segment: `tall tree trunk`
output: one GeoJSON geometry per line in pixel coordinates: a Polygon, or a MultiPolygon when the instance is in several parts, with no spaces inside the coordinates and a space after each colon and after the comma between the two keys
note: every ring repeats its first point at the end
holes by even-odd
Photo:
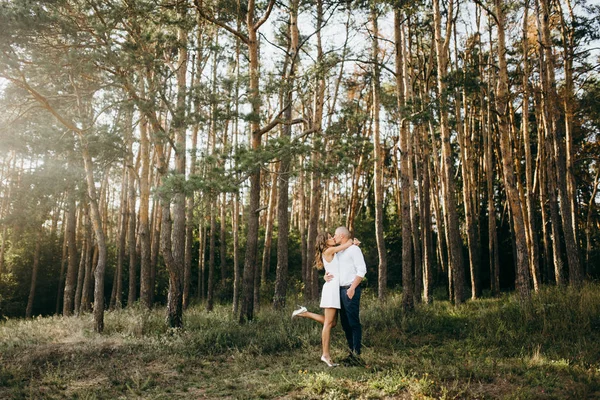
{"type": "MultiPolygon", "coordinates": [[[[455,109],[458,141],[460,145],[462,184],[463,182],[462,193],[463,203],[465,215],[465,221],[467,236],[467,246],[469,257],[469,263],[471,290],[471,299],[476,300],[480,295],[480,286],[479,282],[480,268],[480,251],[478,237],[478,221],[476,217],[477,191],[477,186],[473,180],[474,172],[474,163],[477,152],[471,139],[471,130],[469,106],[465,87],[463,86],[462,91],[455,90],[455,109]],[[461,109],[464,108],[465,116],[462,115],[461,109]]],[[[457,33],[454,29],[454,53],[456,68],[458,68],[458,54],[457,33]]],[[[466,49],[463,56],[466,62],[470,62],[471,53],[471,49],[466,49]]]]}
{"type": "MultiPolygon", "coordinates": [[[[234,318],[239,316],[240,293],[241,289],[242,273],[239,261],[239,230],[240,200],[239,189],[236,189],[233,195],[232,206],[232,222],[233,244],[233,304],[232,311],[234,318]]],[[[239,98],[240,76],[240,64],[241,44],[239,39],[236,39],[235,66],[236,70],[234,106],[233,137],[232,139],[234,148],[238,148],[239,126],[239,98]]],[[[237,17],[237,30],[239,31],[241,27],[241,20],[237,17]]],[[[236,171],[238,169],[237,160],[235,162],[236,171]]]]}
{"type": "MultiPolygon", "coordinates": [[[[494,166],[494,138],[495,136],[493,127],[491,106],[493,99],[489,97],[489,93],[494,93],[492,89],[495,85],[495,72],[488,69],[487,80],[486,86],[480,90],[479,96],[479,100],[482,105],[480,117],[483,128],[484,166],[486,186],[488,217],[488,245],[490,273],[490,288],[494,296],[500,295],[500,282],[499,243],[497,233],[497,223],[494,178],[495,171],[494,166]],[[486,101],[486,96],[490,99],[486,101]]],[[[485,77],[484,65],[483,49],[480,36],[478,43],[479,55],[480,74],[485,77]]],[[[493,55],[492,42],[490,39],[490,46],[489,53],[493,55]]],[[[492,24],[489,24],[489,35],[491,39],[492,24]]],[[[478,22],[480,17],[480,13],[478,13],[478,22]]]]}
{"type": "Polygon", "coordinates": [[[90,295],[92,279],[93,257],[93,253],[96,246],[95,246],[91,223],[90,210],[90,205],[86,203],[84,207],[85,221],[86,249],[84,259],[84,272],[83,281],[81,289],[80,307],[79,309],[80,313],[90,312],[91,307],[91,302],[90,295]]]}
{"type": "Polygon", "coordinates": [[[555,156],[552,146],[556,141],[554,137],[557,126],[555,111],[552,106],[551,79],[553,72],[546,71],[554,68],[552,53],[544,48],[550,44],[548,21],[549,16],[545,0],[537,0],[536,5],[538,29],[541,33],[542,40],[538,42],[539,47],[538,51],[540,68],[540,78],[542,87],[541,94],[541,114],[544,134],[543,141],[540,141],[539,148],[543,150],[546,170],[547,202],[550,212],[552,255],[556,285],[561,286],[565,284],[564,269],[560,240],[561,236],[560,229],[561,222],[558,202],[556,178],[558,174],[556,170],[555,156]]]}
{"type": "Polygon", "coordinates": [[[379,44],[378,39],[379,34],[378,21],[378,11],[375,3],[372,3],[370,17],[373,28],[372,58],[373,66],[373,77],[372,81],[373,101],[373,114],[374,126],[373,130],[374,154],[374,185],[375,207],[375,232],[379,262],[378,267],[378,298],[381,300],[385,299],[387,286],[387,256],[383,229],[384,216],[383,203],[383,191],[384,179],[383,174],[384,155],[382,150],[380,132],[380,75],[380,67],[378,63],[379,44]]]}
{"type": "MultiPolygon", "coordinates": [[[[318,294],[318,275],[315,268],[311,268],[314,255],[314,251],[319,222],[322,191],[321,174],[320,170],[314,169],[311,175],[311,186],[310,207],[308,227],[307,253],[308,257],[307,273],[310,279],[305,283],[308,289],[308,298],[313,300],[317,298],[318,294]]],[[[325,90],[324,71],[320,70],[316,77],[315,88],[312,107],[313,111],[313,125],[312,129],[316,132],[313,138],[313,163],[318,164],[321,159],[321,154],[326,147],[326,139],[322,134],[322,122],[325,90]]],[[[317,49],[317,56],[316,61],[320,68],[324,68],[324,55],[322,44],[321,29],[323,25],[323,2],[318,0],[316,7],[317,18],[316,25],[317,49]]]]}
{"type": "MultiPolygon", "coordinates": [[[[60,315],[61,309],[61,300],[64,298],[60,296],[64,294],[65,272],[65,268],[68,261],[67,244],[67,224],[63,223],[63,239],[61,259],[61,267],[60,271],[59,280],[56,303],[55,315],[60,315]]],[[[66,210],[63,210],[63,222],[67,222],[66,221],[66,217],[67,213],[66,210]]],[[[1,210],[0,213],[1,216],[1,210]]]]}
{"type": "Polygon", "coordinates": [[[86,265],[86,259],[89,259],[89,251],[88,249],[91,245],[91,231],[88,220],[87,214],[88,214],[85,202],[82,202],[80,207],[79,218],[79,234],[82,243],[77,276],[77,285],[75,293],[74,306],[74,311],[75,315],[79,316],[81,312],[81,301],[84,284],[86,265]]]}
{"type": "MultiPolygon", "coordinates": [[[[277,262],[275,288],[273,303],[274,309],[279,310],[284,308],[286,303],[288,270],[289,222],[288,206],[289,202],[289,178],[291,166],[292,153],[286,152],[282,157],[279,165],[278,182],[279,189],[278,193],[277,210],[278,231],[277,242],[277,262]]],[[[284,119],[289,122],[283,126],[281,132],[282,141],[287,142],[291,141],[291,127],[292,113],[293,91],[295,79],[296,67],[298,60],[299,38],[298,22],[299,0],[291,0],[290,4],[289,35],[290,39],[289,50],[289,69],[284,81],[285,95],[285,106],[284,119]]]]}
{"type": "Polygon", "coordinates": [[[506,60],[505,33],[504,29],[505,19],[503,4],[500,0],[494,0],[498,29],[498,46],[499,78],[497,90],[496,105],[500,138],[500,142],[505,189],[510,207],[516,251],[517,268],[516,289],[522,299],[528,299],[530,295],[529,253],[527,248],[527,244],[524,221],[525,217],[520,200],[513,163],[513,153],[510,141],[508,106],[509,98],[509,78],[506,60]]]}
{"type": "MultiPolygon", "coordinates": [[[[241,323],[253,320],[254,316],[254,280],[257,268],[258,228],[259,213],[261,209],[260,204],[260,193],[261,171],[259,165],[250,171],[250,186],[249,203],[247,219],[247,230],[246,251],[244,263],[242,293],[242,300],[240,318],[241,323]]],[[[247,42],[249,62],[249,74],[250,78],[249,91],[249,100],[252,105],[252,118],[250,124],[251,139],[250,144],[252,151],[258,151],[261,146],[262,134],[259,123],[261,111],[259,81],[258,29],[268,19],[275,0],[270,0],[265,14],[259,21],[255,21],[255,15],[256,9],[255,0],[248,0],[246,23],[248,31],[247,42]]]]}
{"type": "MultiPolygon", "coordinates": [[[[548,106],[550,107],[552,140],[556,170],[556,180],[560,212],[569,269],[569,284],[578,288],[582,282],[582,277],[577,236],[574,206],[575,202],[574,187],[569,190],[570,180],[568,167],[571,163],[572,154],[566,150],[571,148],[570,138],[572,125],[572,113],[570,105],[572,94],[571,83],[567,84],[566,91],[568,100],[565,118],[565,126],[560,126],[558,119],[561,114],[558,103],[559,99],[556,87],[556,82],[554,70],[555,64],[549,27],[550,11],[551,4],[549,0],[540,0],[542,15],[542,37],[543,49],[546,53],[547,69],[546,67],[548,106]]],[[[573,81],[572,76],[571,55],[568,49],[565,55],[565,79],[573,81]]]]}
{"type": "Polygon", "coordinates": [[[141,170],[139,176],[139,188],[140,192],[139,205],[139,227],[138,231],[140,244],[140,301],[143,306],[147,308],[151,308],[154,288],[152,277],[152,248],[150,228],[150,182],[151,178],[150,173],[150,144],[148,136],[148,122],[146,116],[142,114],[140,117],[140,150],[139,157],[141,164],[141,170]]]}
{"type": "Polygon", "coordinates": [[[70,189],[67,194],[66,226],[65,231],[67,242],[68,257],[67,266],[67,271],[63,299],[63,315],[68,316],[72,315],[74,308],[74,299],[78,269],[77,271],[78,264],[76,242],[76,229],[77,221],[75,196],[74,189],[70,189]]]}
{"type": "MultiPolygon", "coordinates": [[[[154,291],[156,280],[156,276],[158,260],[158,256],[160,248],[160,241],[162,218],[162,208],[160,205],[158,200],[154,199],[153,201],[152,214],[153,215],[151,224],[152,226],[151,249],[150,272],[150,304],[154,304],[154,291]]],[[[159,175],[156,178],[156,187],[159,187],[159,175]]]]}
{"type": "MultiPolygon", "coordinates": [[[[402,232],[402,307],[405,312],[414,309],[414,288],[413,261],[411,227],[412,220],[410,214],[410,196],[409,163],[411,162],[408,148],[409,142],[408,138],[409,132],[405,119],[402,115],[400,123],[400,177],[402,232]]],[[[404,58],[404,36],[402,32],[402,15],[401,11],[397,9],[394,15],[395,47],[396,89],[396,94],[399,110],[404,109],[406,100],[405,93],[405,79],[404,75],[405,71],[404,64],[406,61],[404,58]]]]}
{"type": "MultiPolygon", "coordinates": [[[[171,216],[171,200],[163,196],[161,200],[162,206],[161,249],[169,275],[169,288],[166,321],[168,326],[174,328],[183,328],[183,283],[185,248],[185,235],[186,231],[185,218],[185,194],[181,188],[172,195],[172,220],[171,216]]],[[[179,45],[178,52],[178,60],[176,68],[177,86],[177,102],[172,124],[172,129],[174,133],[175,172],[181,180],[185,180],[186,150],[186,94],[187,90],[186,83],[188,54],[187,45],[187,31],[183,28],[179,28],[177,35],[179,45]]],[[[160,146],[157,150],[159,154],[159,169],[164,176],[167,167],[165,155],[160,146]]],[[[187,11],[185,2],[179,2],[176,7],[180,18],[184,18],[187,11]]]]}
{"type": "Polygon", "coordinates": [[[128,168],[126,160],[123,165],[120,208],[119,213],[119,225],[117,245],[117,263],[114,276],[111,297],[109,305],[109,309],[121,309],[122,305],[122,275],[127,233],[127,223],[128,209],[127,204],[128,186],[127,174],[128,168]]]}
{"type": "Polygon", "coordinates": [[[127,305],[131,308],[137,299],[137,260],[136,237],[136,226],[137,222],[136,213],[136,204],[135,175],[133,163],[133,155],[130,141],[128,152],[128,163],[130,166],[128,173],[128,219],[127,242],[129,257],[129,281],[128,300],[127,305]]]}
{"type": "Polygon", "coordinates": [[[43,233],[43,226],[40,226],[36,235],[36,241],[33,259],[31,280],[27,306],[26,309],[26,313],[25,317],[28,319],[32,317],[33,307],[35,296],[40,257],[40,253],[42,237],[43,233]]]}
{"type": "Polygon", "coordinates": [[[523,71],[522,88],[523,92],[522,113],[522,128],[523,144],[525,152],[526,203],[527,214],[526,223],[526,230],[528,241],[528,246],[531,255],[530,260],[530,269],[533,280],[533,287],[535,292],[539,291],[541,284],[537,231],[536,227],[534,201],[535,200],[533,172],[534,162],[531,150],[531,138],[529,126],[529,98],[530,94],[529,89],[529,77],[530,73],[529,58],[529,45],[527,32],[529,19],[529,0],[525,0],[523,19],[522,50],[523,52],[523,71]]]}
{"type": "Polygon", "coordinates": [[[445,39],[442,39],[441,15],[439,0],[433,0],[436,56],[437,56],[437,81],[440,111],[440,133],[442,144],[441,148],[442,154],[441,173],[444,209],[445,209],[448,232],[449,270],[452,276],[453,296],[454,304],[459,305],[464,301],[464,272],[462,256],[462,242],[460,234],[458,216],[456,211],[455,186],[453,169],[454,161],[452,151],[448,115],[447,86],[446,82],[448,59],[448,54],[454,11],[454,0],[449,0],[447,7],[448,11],[447,15],[445,39]]]}
{"type": "Polygon", "coordinates": [[[271,182],[269,192],[266,227],[261,268],[261,273],[260,277],[261,287],[265,286],[267,282],[267,278],[270,268],[270,264],[272,241],[274,225],[275,212],[277,204],[277,174],[278,166],[274,164],[271,174],[271,182]]]}

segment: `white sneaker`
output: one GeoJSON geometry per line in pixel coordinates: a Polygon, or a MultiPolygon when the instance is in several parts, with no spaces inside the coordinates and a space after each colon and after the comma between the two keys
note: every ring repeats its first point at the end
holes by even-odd
{"type": "Polygon", "coordinates": [[[307,312],[307,311],[306,307],[302,306],[299,306],[299,308],[297,310],[293,311],[292,315],[292,319],[303,313],[307,312]]]}

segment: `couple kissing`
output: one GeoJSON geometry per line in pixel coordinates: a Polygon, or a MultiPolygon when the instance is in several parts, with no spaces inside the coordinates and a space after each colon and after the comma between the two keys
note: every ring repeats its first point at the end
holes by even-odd
{"type": "Polygon", "coordinates": [[[347,341],[349,349],[349,355],[342,362],[348,365],[362,365],[361,356],[362,328],[359,315],[361,291],[360,284],[366,273],[366,266],[362,252],[358,246],[361,242],[356,239],[351,239],[351,235],[348,229],[342,226],[337,228],[333,237],[327,232],[321,233],[316,237],[314,266],[320,270],[325,269],[325,282],[322,290],[320,306],[324,311],[323,315],[310,312],[303,306],[293,312],[292,318],[300,317],[312,319],[323,325],[322,336],[322,353],[321,360],[331,367],[339,365],[332,361],[330,353],[330,339],[331,329],[337,325],[337,314],[339,310],[342,325],[347,341]]]}

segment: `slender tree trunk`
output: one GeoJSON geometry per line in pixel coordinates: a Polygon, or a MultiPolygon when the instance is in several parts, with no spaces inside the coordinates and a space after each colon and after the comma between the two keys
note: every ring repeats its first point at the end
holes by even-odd
{"type": "MultiPolygon", "coordinates": [[[[491,99],[485,101],[487,94],[492,93],[492,88],[495,82],[495,72],[490,72],[487,79],[488,83],[484,93],[483,89],[479,94],[481,104],[486,106],[481,110],[481,119],[484,130],[484,167],[486,178],[487,204],[488,210],[488,245],[490,272],[491,292],[497,297],[500,293],[500,282],[499,243],[497,233],[497,227],[496,206],[494,182],[494,139],[495,136],[492,122],[491,99]]],[[[479,65],[483,68],[483,60],[481,40],[478,45],[480,49],[479,65]]],[[[490,55],[494,51],[490,46],[490,55]]],[[[482,77],[485,73],[481,70],[482,77]]],[[[491,24],[490,26],[490,38],[491,36],[491,24]]]]}
{"type": "Polygon", "coordinates": [[[89,257],[88,247],[91,246],[90,239],[90,230],[88,221],[86,205],[82,202],[79,214],[79,234],[82,243],[77,276],[77,285],[75,293],[74,306],[74,311],[75,315],[79,316],[81,312],[81,301],[84,284],[84,279],[86,268],[86,261],[89,257]]]}
{"type": "Polygon", "coordinates": [[[93,254],[95,247],[91,223],[90,210],[89,204],[86,204],[84,209],[85,219],[86,249],[84,259],[84,271],[83,282],[81,290],[80,307],[79,309],[81,313],[89,312],[91,308],[91,303],[90,294],[92,279],[92,272],[93,254]]]}
{"type": "MultiPolygon", "coordinates": [[[[208,268],[207,297],[206,311],[212,311],[214,303],[215,267],[216,237],[217,233],[216,220],[217,203],[216,205],[217,195],[213,189],[209,189],[207,209],[210,220],[209,253],[208,268]]],[[[211,155],[215,156],[216,151],[217,123],[217,104],[215,99],[211,104],[211,117],[209,145],[211,155]]],[[[218,35],[215,35],[215,40],[213,56],[213,64],[212,87],[214,94],[217,90],[217,82],[218,52],[218,35]]],[[[216,32],[218,33],[218,28],[216,32]]]]}
{"type": "Polygon", "coordinates": [[[372,49],[373,71],[372,87],[373,95],[373,113],[374,127],[373,131],[374,153],[374,183],[375,205],[375,232],[379,262],[378,267],[378,297],[381,301],[385,299],[387,286],[387,256],[383,228],[384,211],[383,208],[383,187],[384,183],[383,170],[383,161],[384,155],[382,150],[380,132],[380,81],[380,68],[378,64],[379,43],[378,42],[379,31],[378,24],[378,11],[374,2],[371,6],[371,21],[373,28],[373,44],[372,49]]]}
{"type": "Polygon", "coordinates": [[[75,195],[73,188],[67,194],[66,226],[65,231],[68,252],[67,271],[63,299],[63,315],[68,316],[72,315],[74,308],[74,304],[78,304],[74,300],[77,277],[77,266],[76,229],[77,221],[75,195]]]}
{"type": "MultiPolygon", "coordinates": [[[[185,216],[185,207],[186,203],[184,190],[177,190],[170,199],[163,195],[161,199],[162,206],[161,247],[162,254],[169,274],[169,287],[166,320],[167,326],[174,328],[183,328],[183,283],[185,251],[185,235],[186,231],[185,216]],[[172,199],[172,220],[171,217],[171,201],[172,199]]],[[[174,132],[175,173],[184,181],[186,170],[186,124],[185,120],[186,102],[186,80],[188,55],[187,46],[187,31],[183,28],[179,28],[177,34],[179,46],[178,51],[178,62],[176,67],[177,87],[177,103],[171,128],[174,132]]],[[[157,149],[159,160],[159,169],[163,177],[166,172],[167,165],[165,155],[160,145],[157,149]]],[[[184,3],[177,3],[177,10],[180,17],[184,18],[187,11],[184,3]]]]}
{"type": "MultiPolygon", "coordinates": [[[[240,323],[253,320],[254,316],[254,284],[257,267],[258,229],[258,222],[260,209],[260,193],[261,171],[258,166],[251,170],[250,179],[250,186],[249,203],[247,219],[247,236],[243,275],[242,298],[240,317],[240,323]]],[[[255,18],[255,0],[249,0],[246,18],[246,23],[248,31],[247,42],[248,49],[250,82],[249,89],[249,99],[252,106],[252,118],[250,124],[251,139],[250,144],[252,151],[260,150],[262,134],[260,130],[259,118],[261,111],[259,81],[259,73],[258,29],[268,19],[275,0],[270,0],[266,14],[256,23],[255,18]]]]}
{"type": "Polygon", "coordinates": [[[270,268],[270,264],[272,241],[274,225],[275,212],[277,204],[277,174],[278,166],[274,165],[271,174],[271,180],[267,213],[267,217],[263,253],[261,268],[261,273],[260,277],[261,287],[267,284],[267,278],[270,268]]]}
{"type": "Polygon", "coordinates": [[[117,263],[114,277],[109,309],[121,309],[122,305],[122,275],[127,233],[127,223],[128,209],[127,204],[128,184],[127,175],[128,167],[125,161],[123,167],[121,191],[118,238],[117,247],[117,263]]]}
{"type": "Polygon", "coordinates": [[[530,94],[529,89],[529,77],[530,73],[529,58],[529,45],[527,32],[529,16],[529,0],[525,0],[524,8],[523,21],[522,47],[523,51],[523,75],[522,84],[523,88],[522,117],[522,128],[523,144],[525,152],[526,201],[527,216],[526,223],[526,231],[528,239],[528,246],[531,255],[530,260],[530,269],[533,280],[534,291],[538,292],[541,285],[537,231],[536,227],[534,201],[535,199],[533,173],[534,162],[531,150],[531,137],[529,127],[529,98],[530,94]]]}
{"type": "Polygon", "coordinates": [[[543,48],[549,44],[548,11],[544,8],[545,4],[543,0],[536,1],[538,29],[541,33],[542,39],[539,43],[539,47],[538,51],[540,67],[540,77],[542,86],[541,95],[541,114],[544,134],[543,141],[540,141],[539,148],[543,149],[544,155],[546,173],[547,197],[547,202],[550,212],[552,255],[555,279],[557,285],[561,286],[565,284],[564,268],[560,243],[561,234],[560,231],[560,218],[557,193],[556,182],[557,173],[552,146],[555,141],[554,136],[555,135],[556,123],[551,104],[552,100],[550,77],[554,75],[546,70],[554,68],[552,55],[543,48]],[[549,54],[551,58],[548,59],[549,54]]]}
{"type": "MultiPolygon", "coordinates": [[[[240,205],[240,199],[239,190],[236,189],[233,195],[232,206],[232,222],[233,244],[233,272],[234,276],[233,283],[233,304],[232,311],[234,318],[239,317],[239,313],[240,295],[242,279],[242,272],[240,268],[239,255],[239,227],[240,205]]],[[[236,53],[235,63],[236,73],[235,86],[234,109],[233,134],[233,147],[238,148],[239,122],[239,98],[240,76],[240,62],[241,44],[239,39],[236,39],[236,53]]],[[[237,20],[237,30],[239,31],[241,27],[241,22],[239,18],[237,20]]],[[[237,159],[235,167],[237,171],[237,159]]]]}
{"type": "MultiPolygon", "coordinates": [[[[409,167],[410,159],[408,146],[410,141],[408,139],[409,131],[403,116],[400,125],[400,177],[402,232],[402,307],[405,312],[414,309],[414,288],[413,261],[411,227],[412,220],[410,214],[410,192],[409,167]]],[[[399,109],[403,109],[405,105],[405,79],[404,74],[405,70],[403,66],[406,61],[404,58],[404,37],[402,33],[402,16],[401,11],[397,9],[394,15],[395,46],[396,88],[396,95],[399,109]]]]}
{"type": "Polygon", "coordinates": [[[136,239],[136,225],[137,221],[135,208],[136,208],[135,178],[133,168],[133,155],[130,146],[128,153],[128,162],[130,166],[128,173],[128,219],[127,242],[129,257],[129,285],[127,306],[131,308],[137,299],[137,262],[136,239]]]}
{"type": "Polygon", "coordinates": [[[64,294],[65,273],[66,265],[68,260],[67,245],[67,229],[66,218],[67,212],[63,210],[63,239],[61,259],[61,267],[60,271],[59,280],[56,303],[55,315],[60,315],[61,310],[60,308],[62,299],[61,294],[64,294]]]}
{"type": "MultiPolygon", "coordinates": [[[[279,310],[283,309],[286,303],[288,272],[289,218],[288,208],[289,202],[289,183],[292,155],[287,152],[282,157],[279,165],[278,178],[279,192],[278,190],[277,213],[278,228],[277,245],[277,262],[275,288],[273,303],[274,309],[279,310]]],[[[290,5],[290,16],[289,33],[290,37],[289,54],[289,69],[284,81],[285,89],[285,108],[284,117],[286,121],[290,122],[292,118],[293,89],[295,80],[296,66],[298,59],[299,37],[298,22],[299,0],[291,0],[290,5]]],[[[291,139],[291,125],[287,124],[282,127],[281,135],[283,142],[289,142],[291,139]]]]}
{"type": "Polygon", "coordinates": [[[458,215],[456,211],[455,186],[453,168],[454,162],[452,151],[449,126],[446,82],[448,59],[448,49],[450,40],[454,10],[454,1],[450,0],[447,6],[448,10],[445,39],[442,39],[441,24],[441,14],[438,0],[433,0],[435,36],[435,43],[437,59],[437,81],[440,110],[440,131],[442,146],[441,178],[443,182],[443,202],[445,210],[448,232],[449,270],[452,276],[453,296],[454,304],[459,305],[464,301],[464,273],[462,255],[462,244],[459,227],[458,215]]]}
{"type": "Polygon", "coordinates": [[[508,106],[509,98],[509,79],[506,58],[504,23],[505,19],[503,4],[500,0],[494,0],[496,14],[498,25],[498,46],[499,78],[497,90],[496,107],[498,114],[498,121],[502,159],[502,164],[505,188],[511,212],[516,252],[517,268],[516,289],[522,299],[528,299],[530,295],[529,253],[527,248],[527,244],[524,221],[525,217],[520,200],[514,171],[512,147],[510,141],[508,106]]]}
{"type": "Polygon", "coordinates": [[[26,318],[28,319],[32,317],[33,307],[35,296],[40,257],[40,253],[42,237],[43,233],[43,226],[40,226],[36,235],[36,241],[33,259],[31,280],[27,306],[26,309],[26,318]]]}
{"type": "MultiPolygon", "coordinates": [[[[307,229],[305,186],[305,174],[301,173],[299,175],[296,191],[298,194],[298,204],[299,202],[298,219],[299,231],[300,239],[302,271],[302,282],[308,282],[308,278],[310,263],[308,254],[307,229]]],[[[302,171],[303,163],[303,158],[299,157],[299,167],[302,171]]],[[[305,284],[305,295],[306,297],[308,288],[307,288],[305,284]]]]}
{"type": "Polygon", "coordinates": [[[150,183],[151,179],[150,174],[150,144],[148,136],[148,122],[145,115],[141,115],[140,120],[140,151],[139,156],[141,164],[141,169],[139,179],[139,188],[140,192],[139,205],[139,230],[138,230],[140,245],[140,302],[144,307],[149,308],[152,306],[152,302],[154,286],[152,276],[152,247],[150,229],[150,183]]]}
{"type": "MultiPolygon", "coordinates": [[[[545,59],[547,66],[545,71],[547,76],[545,89],[550,119],[550,132],[556,171],[556,183],[558,191],[558,203],[563,230],[569,270],[569,284],[576,287],[581,286],[582,278],[580,261],[573,207],[574,203],[574,193],[570,193],[568,181],[569,180],[567,167],[570,162],[571,154],[566,151],[569,146],[567,134],[557,121],[560,114],[554,69],[555,63],[553,54],[549,24],[551,4],[549,0],[538,0],[541,7],[542,48],[546,55],[545,59]]],[[[566,121],[568,131],[572,122],[569,116],[566,121]]],[[[568,64],[566,79],[571,72],[568,64]]],[[[567,65],[569,61],[568,53],[566,59],[567,65]]],[[[570,87],[566,89],[572,91],[570,87]]]]}

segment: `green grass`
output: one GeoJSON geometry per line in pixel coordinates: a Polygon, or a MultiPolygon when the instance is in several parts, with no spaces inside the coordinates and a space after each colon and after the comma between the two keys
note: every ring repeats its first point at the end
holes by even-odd
{"type": "MultiPolygon", "coordinates": [[[[215,398],[246,399],[372,399],[387,398],[416,399],[573,399],[600,398],[600,285],[589,285],[580,290],[546,288],[525,304],[512,295],[471,301],[457,308],[444,301],[418,306],[414,312],[406,315],[401,312],[399,294],[391,295],[383,305],[365,290],[362,307],[366,367],[341,367],[329,369],[320,360],[320,326],[307,319],[290,320],[291,307],[283,313],[274,312],[266,304],[253,322],[241,326],[233,319],[228,305],[219,306],[210,314],[200,306],[194,306],[185,313],[185,331],[171,330],[164,327],[164,309],[146,311],[138,307],[105,314],[105,334],[94,334],[91,316],[73,318],[55,317],[0,322],[0,399],[180,399],[215,398]]],[[[333,359],[346,356],[343,333],[339,325],[333,331],[333,359]]],[[[318,311],[317,304],[309,309],[318,311]]]]}

